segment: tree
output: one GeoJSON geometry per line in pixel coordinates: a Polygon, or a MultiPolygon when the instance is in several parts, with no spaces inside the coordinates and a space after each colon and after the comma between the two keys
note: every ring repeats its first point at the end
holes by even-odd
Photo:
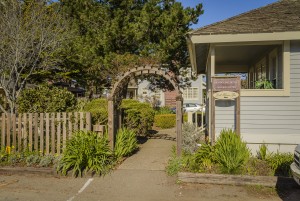
{"type": "Polygon", "coordinates": [[[201,3],[194,8],[183,8],[180,2],[173,0],[66,0],[60,0],[64,12],[68,15],[75,33],[73,40],[69,44],[62,53],[65,57],[63,67],[64,65],[67,73],[71,69],[77,72],[82,83],[94,85],[98,85],[105,84],[108,76],[114,78],[127,68],[130,68],[135,65],[149,64],[164,64],[164,66],[178,75],[180,67],[187,67],[189,63],[186,39],[186,34],[190,29],[190,25],[197,23],[198,18],[203,12],[201,3]]]}
{"type": "MultiPolygon", "coordinates": [[[[65,39],[65,35],[67,27],[63,18],[59,13],[59,8],[58,4],[50,4],[51,2],[44,0],[0,0],[0,87],[2,87],[5,93],[11,113],[16,112],[16,102],[22,91],[25,87],[28,81],[35,73],[48,70],[55,65],[59,58],[55,54],[65,39]]],[[[1,103],[0,108],[3,112],[7,112],[1,103]]]]}

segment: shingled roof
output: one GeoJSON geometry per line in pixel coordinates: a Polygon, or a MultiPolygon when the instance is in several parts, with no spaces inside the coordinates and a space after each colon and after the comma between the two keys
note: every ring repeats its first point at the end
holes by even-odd
{"type": "Polygon", "coordinates": [[[206,35],[229,34],[256,33],[266,33],[279,32],[296,31],[300,31],[300,0],[282,0],[275,3],[256,9],[250,11],[233,17],[226,20],[222,21],[200,28],[189,33],[191,35],[206,35]]]}

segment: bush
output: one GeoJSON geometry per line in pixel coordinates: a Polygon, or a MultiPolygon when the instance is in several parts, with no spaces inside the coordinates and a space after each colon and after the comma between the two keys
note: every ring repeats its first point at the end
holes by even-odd
{"type": "Polygon", "coordinates": [[[292,154],[288,153],[281,153],[277,152],[276,154],[272,153],[266,156],[266,161],[273,171],[273,174],[277,176],[290,176],[290,166],[292,163],[294,159],[292,154]]]}
{"type": "Polygon", "coordinates": [[[72,135],[71,139],[68,140],[66,144],[66,148],[64,149],[62,157],[58,165],[57,170],[61,172],[65,175],[71,170],[73,170],[73,176],[81,176],[83,171],[88,172],[86,171],[91,171],[97,174],[101,175],[105,174],[112,168],[114,160],[113,154],[109,147],[107,138],[100,138],[97,133],[89,131],[77,131],[72,135]]]}
{"type": "Polygon", "coordinates": [[[193,124],[189,123],[184,123],[183,125],[182,132],[182,136],[183,140],[182,144],[182,148],[185,152],[190,153],[194,153],[198,148],[199,147],[198,144],[203,143],[204,143],[205,138],[203,133],[201,133],[199,128],[193,124]]]}
{"type": "MultiPolygon", "coordinates": [[[[92,118],[93,124],[97,124],[106,125],[108,121],[108,111],[107,106],[108,108],[108,103],[106,99],[95,99],[91,101],[86,103],[85,103],[82,110],[86,112],[90,112],[92,114],[92,118]]],[[[82,102],[83,101],[79,102],[82,103],[82,102]]]]}
{"type": "Polygon", "coordinates": [[[223,129],[220,134],[220,136],[217,141],[215,147],[215,154],[216,160],[221,167],[223,173],[234,174],[239,172],[243,166],[248,161],[250,154],[249,150],[246,145],[236,133],[230,129],[226,130],[227,129],[223,129]]]}
{"type": "Polygon", "coordinates": [[[65,89],[54,87],[40,86],[36,88],[27,89],[23,90],[21,96],[17,99],[18,109],[18,113],[34,113],[55,112],[64,112],[73,110],[76,104],[76,99],[74,95],[70,92],[65,89]]]}
{"type": "Polygon", "coordinates": [[[214,147],[208,144],[202,144],[195,154],[193,156],[191,161],[190,162],[189,167],[190,165],[190,170],[194,172],[208,172],[210,173],[214,171],[215,169],[215,164],[216,162],[215,155],[214,151],[215,153],[214,147]]]}
{"type": "Polygon", "coordinates": [[[136,140],[136,135],[133,131],[126,128],[119,129],[116,137],[116,142],[114,150],[114,153],[117,158],[119,158],[131,155],[138,147],[137,138],[136,140]]]}
{"type": "Polygon", "coordinates": [[[142,103],[136,100],[128,99],[124,99],[121,105],[121,109],[123,109],[124,113],[124,126],[131,130],[133,130],[136,134],[140,135],[144,135],[148,133],[146,132],[151,129],[154,121],[154,115],[155,113],[153,109],[150,104],[146,103],[142,103]]]}
{"type": "Polygon", "coordinates": [[[174,110],[173,112],[169,107],[165,106],[164,107],[160,107],[155,109],[155,113],[156,115],[161,114],[174,114],[174,110]]]}
{"type": "Polygon", "coordinates": [[[176,123],[176,114],[158,114],[160,115],[155,115],[154,120],[154,125],[157,127],[164,129],[171,128],[175,127],[176,123]]]}
{"type": "Polygon", "coordinates": [[[247,163],[246,162],[244,173],[248,175],[259,176],[272,176],[274,175],[272,170],[271,168],[266,161],[262,160],[257,158],[251,157],[247,163]]]}

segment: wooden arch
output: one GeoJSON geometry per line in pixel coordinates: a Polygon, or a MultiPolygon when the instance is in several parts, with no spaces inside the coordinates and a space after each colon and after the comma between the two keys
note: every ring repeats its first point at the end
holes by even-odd
{"type": "Polygon", "coordinates": [[[176,80],[169,74],[159,68],[148,65],[148,66],[139,67],[133,68],[124,73],[116,82],[114,85],[110,95],[108,99],[108,132],[110,144],[111,147],[114,148],[116,134],[118,129],[121,127],[121,114],[118,107],[122,99],[126,96],[128,84],[131,79],[137,77],[144,75],[155,75],[160,76],[167,80],[171,83],[174,88],[176,92],[176,131],[177,139],[176,137],[177,145],[177,154],[179,155],[181,154],[182,138],[182,119],[183,121],[182,112],[182,100],[183,102],[182,94],[180,90],[176,80]]]}

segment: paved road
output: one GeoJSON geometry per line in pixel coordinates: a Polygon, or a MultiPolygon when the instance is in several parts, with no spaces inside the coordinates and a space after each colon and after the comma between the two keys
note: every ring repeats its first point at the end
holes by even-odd
{"type": "Polygon", "coordinates": [[[168,136],[175,137],[174,130],[165,130],[155,135],[156,137],[148,140],[141,145],[140,151],[128,159],[110,174],[104,177],[82,178],[76,178],[65,177],[59,178],[35,176],[26,175],[22,176],[4,176],[0,175],[0,201],[30,200],[37,201],[46,200],[79,201],[83,200],[94,201],[169,201],[177,200],[188,201],[210,200],[229,201],[241,200],[246,201],[270,200],[271,201],[285,200],[300,201],[300,189],[295,188],[287,194],[279,196],[275,191],[262,191],[256,188],[231,186],[211,185],[177,184],[175,177],[169,177],[165,174],[164,169],[168,159],[171,147],[176,142],[171,140],[168,136]]]}

